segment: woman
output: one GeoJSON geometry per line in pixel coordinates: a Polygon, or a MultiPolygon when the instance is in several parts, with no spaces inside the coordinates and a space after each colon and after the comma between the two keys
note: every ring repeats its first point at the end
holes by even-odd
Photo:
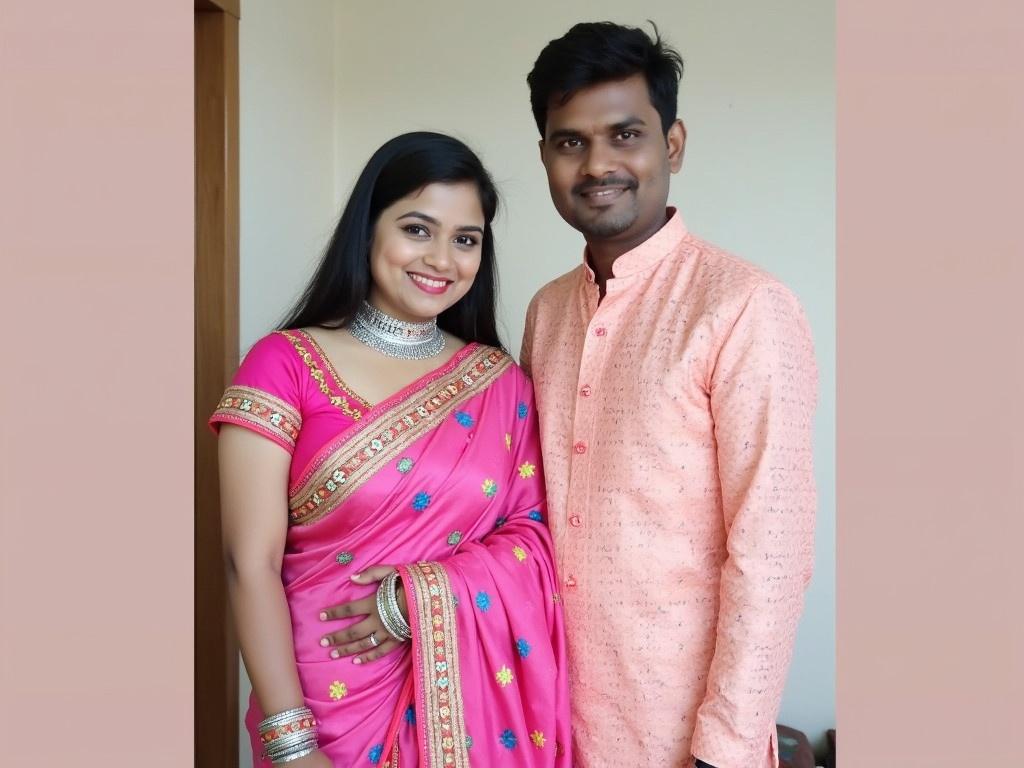
{"type": "Polygon", "coordinates": [[[568,710],[562,619],[545,514],[538,439],[529,382],[500,346],[495,323],[495,264],[491,224],[498,203],[494,185],[478,159],[462,142],[434,133],[410,133],[389,141],[374,154],[360,176],[315,276],[281,330],[261,339],[250,351],[210,422],[219,429],[223,527],[232,606],[254,694],[247,718],[257,767],[287,762],[293,768],[337,766],[570,766],[568,710]]]}

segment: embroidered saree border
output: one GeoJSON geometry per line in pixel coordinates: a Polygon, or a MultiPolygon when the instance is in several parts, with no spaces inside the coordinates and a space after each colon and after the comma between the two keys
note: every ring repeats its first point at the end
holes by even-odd
{"type": "Polygon", "coordinates": [[[455,609],[451,585],[446,573],[440,563],[422,562],[404,568],[412,583],[410,592],[415,598],[415,605],[409,608],[416,611],[419,658],[415,660],[416,672],[420,677],[425,711],[424,742],[430,768],[468,768],[469,763],[463,703],[455,609]]]}
{"type": "Polygon", "coordinates": [[[344,443],[290,495],[289,504],[291,525],[306,525],[316,522],[335,509],[349,497],[380,468],[439,423],[461,403],[474,395],[498,376],[512,363],[505,353],[490,347],[482,347],[447,375],[439,377],[401,400],[344,443]]]}
{"type": "Polygon", "coordinates": [[[299,411],[284,401],[264,391],[250,387],[234,385],[226,389],[213,416],[248,424],[270,433],[293,448],[298,437],[302,421],[299,411]]]}
{"type": "MultiPolygon", "coordinates": [[[[310,372],[310,376],[317,384],[321,392],[327,397],[331,404],[353,419],[358,421],[362,416],[362,412],[358,409],[352,407],[345,396],[332,394],[320,367],[314,359],[312,354],[304,345],[304,339],[313,340],[306,333],[287,331],[277,331],[289,341],[310,372]]],[[[348,393],[347,387],[342,387],[344,391],[348,393]]],[[[340,379],[335,378],[340,384],[340,379]]]]}
{"type": "Polygon", "coordinates": [[[337,388],[343,392],[365,410],[371,409],[372,405],[353,390],[348,385],[341,377],[333,365],[330,359],[316,340],[311,334],[303,330],[300,330],[296,332],[304,338],[317,354],[332,378],[337,388]]]}

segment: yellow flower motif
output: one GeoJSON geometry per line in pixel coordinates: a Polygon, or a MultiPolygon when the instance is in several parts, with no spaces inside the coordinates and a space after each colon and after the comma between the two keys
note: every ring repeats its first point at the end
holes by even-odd
{"type": "Polygon", "coordinates": [[[512,435],[509,433],[505,433],[505,440],[506,450],[509,451],[511,450],[512,439],[512,435]]]}
{"type": "Polygon", "coordinates": [[[520,477],[526,479],[534,476],[536,469],[535,465],[529,462],[526,462],[519,467],[519,473],[520,477]]]}
{"type": "Polygon", "coordinates": [[[348,693],[346,685],[342,682],[338,681],[334,681],[330,686],[329,694],[331,699],[335,700],[339,700],[345,697],[348,693]]]}
{"type": "Polygon", "coordinates": [[[538,731],[534,731],[531,735],[531,739],[534,745],[538,748],[543,748],[545,744],[546,739],[542,732],[538,731]]]}
{"type": "Polygon", "coordinates": [[[527,552],[523,548],[519,546],[515,546],[512,551],[516,558],[521,562],[525,561],[527,557],[527,552]]]}
{"type": "Polygon", "coordinates": [[[482,491],[486,497],[493,498],[497,492],[497,483],[492,479],[485,479],[481,486],[482,491]]]}
{"type": "Polygon", "coordinates": [[[503,665],[499,671],[495,675],[497,681],[503,688],[513,681],[513,674],[509,668],[503,665]]]}

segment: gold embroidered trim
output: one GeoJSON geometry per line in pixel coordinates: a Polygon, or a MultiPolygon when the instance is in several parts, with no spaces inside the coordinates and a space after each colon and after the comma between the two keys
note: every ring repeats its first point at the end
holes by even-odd
{"type": "Polygon", "coordinates": [[[430,756],[427,765],[457,768],[468,768],[469,763],[461,686],[461,678],[455,609],[450,582],[442,566],[432,562],[422,562],[405,568],[412,582],[416,605],[410,608],[416,611],[419,648],[417,668],[424,694],[426,721],[424,725],[426,746],[430,756]]]}
{"type": "Polygon", "coordinates": [[[292,524],[312,524],[335,509],[350,496],[383,465],[440,422],[459,405],[503,372],[512,360],[501,351],[490,347],[482,347],[447,376],[441,377],[415,392],[375,420],[374,425],[346,442],[289,497],[290,519],[292,524]]]}
{"type": "Polygon", "coordinates": [[[302,420],[298,410],[286,402],[262,390],[243,386],[231,386],[225,391],[213,416],[231,422],[240,422],[254,426],[263,431],[268,431],[294,448],[301,426],[302,420]]]}
{"type": "Polygon", "coordinates": [[[298,332],[308,341],[325,365],[337,388],[343,392],[350,398],[367,410],[372,409],[372,404],[367,401],[350,388],[337,372],[332,363],[321,347],[312,335],[305,331],[298,332]]]}
{"type": "Polygon", "coordinates": [[[346,397],[339,395],[333,395],[325,379],[323,372],[317,364],[312,355],[303,344],[303,339],[291,331],[279,331],[292,345],[309,370],[311,376],[317,384],[321,392],[328,398],[331,403],[346,415],[358,421],[363,413],[350,405],[346,397]]]}

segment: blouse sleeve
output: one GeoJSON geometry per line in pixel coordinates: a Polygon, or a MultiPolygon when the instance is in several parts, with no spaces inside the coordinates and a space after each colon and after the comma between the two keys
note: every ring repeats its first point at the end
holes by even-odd
{"type": "Polygon", "coordinates": [[[221,423],[230,423],[250,429],[277,443],[292,454],[302,425],[301,407],[301,385],[303,381],[298,357],[288,341],[279,334],[273,333],[263,338],[254,345],[246,356],[209,421],[211,428],[217,433],[221,423]]]}

